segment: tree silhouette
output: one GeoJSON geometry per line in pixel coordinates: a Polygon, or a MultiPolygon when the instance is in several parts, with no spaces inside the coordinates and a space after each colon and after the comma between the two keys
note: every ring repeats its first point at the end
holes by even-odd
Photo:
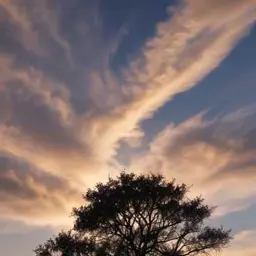
{"type": "Polygon", "coordinates": [[[58,236],[53,239],[49,239],[44,245],[40,245],[35,251],[37,256],[50,256],[54,255],[71,256],[99,255],[110,256],[114,255],[127,256],[142,256],[146,255],[159,256],[189,256],[206,254],[223,249],[229,242],[231,238],[230,234],[230,230],[224,230],[223,227],[217,228],[213,228],[206,225],[205,222],[212,214],[213,208],[203,203],[203,199],[199,197],[192,199],[187,198],[188,187],[184,184],[180,185],[175,184],[174,180],[168,182],[160,175],[139,175],[122,173],[115,179],[111,179],[105,184],[99,183],[94,190],[89,189],[84,196],[86,204],[73,210],[73,215],[76,219],[74,225],[73,230],[68,232],[61,232],[58,236]]]}

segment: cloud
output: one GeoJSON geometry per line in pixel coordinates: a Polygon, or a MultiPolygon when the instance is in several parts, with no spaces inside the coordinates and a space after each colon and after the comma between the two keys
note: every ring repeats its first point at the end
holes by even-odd
{"type": "Polygon", "coordinates": [[[68,181],[59,177],[54,176],[39,169],[24,161],[12,155],[0,154],[0,184],[1,212],[0,217],[7,217],[14,220],[22,220],[30,223],[40,223],[43,219],[43,223],[47,222],[53,224],[57,225],[63,222],[66,218],[75,202],[79,202],[81,198],[80,193],[70,186],[68,181]]]}
{"type": "MultiPolygon", "coordinates": [[[[30,207],[19,212],[22,217],[26,215],[32,218],[44,218],[37,211],[35,201],[47,211],[51,212],[53,199],[45,196],[45,201],[41,201],[41,193],[34,187],[34,183],[54,193],[54,200],[58,200],[64,186],[61,182],[53,186],[49,183],[48,179],[69,179],[72,186],[76,186],[77,191],[84,191],[85,187],[94,183],[99,179],[103,180],[111,173],[120,172],[120,165],[115,158],[121,141],[127,141],[136,147],[144,133],[139,127],[141,121],[152,116],[155,111],[174,96],[189,89],[211,72],[230,52],[241,38],[245,36],[253,24],[255,13],[254,2],[249,0],[239,1],[216,0],[204,1],[185,1],[172,12],[169,19],[158,25],[156,29],[156,36],[146,42],[140,55],[134,57],[134,61],[118,75],[111,69],[110,58],[116,52],[123,35],[121,30],[120,35],[113,40],[109,39],[102,43],[102,38],[97,38],[102,28],[100,23],[95,31],[90,26],[83,38],[88,38],[85,45],[79,42],[72,46],[61,33],[60,25],[62,12],[58,14],[50,10],[52,3],[45,1],[36,2],[26,0],[24,5],[19,1],[12,0],[0,1],[0,6],[5,14],[3,20],[15,27],[14,33],[17,39],[28,52],[30,57],[21,59],[20,53],[1,53],[0,60],[1,71],[0,90],[1,107],[0,112],[0,154],[11,155],[15,164],[14,175],[7,171],[8,180],[0,186],[5,191],[14,191],[20,188],[20,194],[28,198],[30,207]],[[68,58],[57,58],[57,65],[54,59],[58,54],[59,48],[63,49],[68,58]],[[24,162],[29,170],[20,178],[19,173],[24,173],[24,162]],[[83,107],[78,111],[78,101],[78,97],[83,107]],[[64,62],[72,63],[73,69],[64,62]],[[40,179],[47,183],[41,186],[40,179]],[[83,48],[75,49],[78,44],[83,48]],[[82,56],[89,59],[81,60],[82,56]]],[[[240,144],[232,138],[223,144],[222,138],[211,137],[210,126],[198,117],[178,128],[169,128],[173,131],[181,129],[184,134],[189,132],[187,126],[195,125],[194,132],[179,138],[180,143],[196,144],[194,151],[198,153],[197,158],[188,155],[195,164],[200,158],[203,162],[197,168],[198,176],[205,167],[210,167],[218,158],[218,166],[224,167],[228,157],[240,144]],[[205,144],[207,144],[206,161],[199,157],[205,144]],[[196,143],[199,135],[201,143],[196,143]],[[220,151],[224,154],[219,159],[220,151]],[[196,129],[200,130],[200,135],[196,129]]],[[[14,213],[14,209],[19,207],[19,202],[24,203],[20,197],[13,205],[6,201],[5,214],[14,213]]],[[[151,146],[159,158],[167,157],[157,151],[159,137],[151,146]]],[[[175,159],[182,171],[186,166],[175,159]]],[[[71,200],[73,195],[76,201],[76,194],[70,193],[68,204],[71,200]]],[[[157,158],[153,157],[150,162],[157,158]]]]}
{"type": "Polygon", "coordinates": [[[26,0],[22,2],[15,0],[0,0],[0,10],[3,14],[3,19],[6,23],[10,25],[10,30],[16,40],[20,42],[23,47],[29,52],[31,52],[40,56],[48,55],[49,49],[46,42],[47,36],[53,40],[59,47],[63,49],[69,61],[71,61],[71,49],[68,42],[60,35],[57,11],[51,1],[46,0],[34,2],[36,1],[26,0]]]}
{"type": "MultiPolygon", "coordinates": [[[[24,46],[27,50],[31,50],[36,53],[40,54],[44,53],[43,52],[42,48],[41,50],[40,41],[37,33],[33,27],[33,25],[28,15],[20,5],[14,5],[15,1],[9,0],[1,0],[0,2],[0,6],[5,13],[6,20],[7,19],[10,23],[10,24],[17,28],[18,39],[24,46]]],[[[16,32],[15,28],[13,32],[16,32]]]]}
{"type": "MultiPolygon", "coordinates": [[[[86,155],[90,156],[90,146],[83,142],[83,138],[82,127],[78,127],[78,120],[69,101],[69,93],[65,86],[58,83],[41,72],[34,69],[25,70],[12,68],[7,66],[3,73],[8,74],[4,80],[0,91],[3,107],[1,110],[1,115],[0,134],[3,139],[0,148],[2,151],[9,152],[30,161],[42,168],[42,165],[51,164],[47,167],[51,170],[55,167],[62,169],[65,166],[68,170],[73,161],[76,166],[86,161],[86,155]]],[[[67,169],[60,172],[69,172],[67,169]]]]}
{"type": "Polygon", "coordinates": [[[174,96],[189,89],[211,72],[226,57],[241,38],[247,34],[248,30],[252,27],[255,16],[255,8],[254,1],[215,1],[201,1],[183,1],[183,5],[178,6],[172,14],[170,19],[159,24],[157,28],[156,36],[147,42],[142,52],[142,56],[137,58],[131,63],[130,68],[124,73],[125,81],[122,92],[123,104],[115,106],[108,116],[98,121],[102,125],[98,128],[99,132],[110,145],[119,140],[129,137],[134,137],[134,131],[142,120],[151,117],[155,111],[174,96]]]}
{"type": "Polygon", "coordinates": [[[230,248],[229,248],[222,254],[225,256],[238,256],[243,255],[254,256],[255,254],[256,248],[255,246],[256,230],[246,230],[236,235],[234,239],[231,244],[230,248]]]}
{"type": "Polygon", "coordinates": [[[211,120],[207,120],[204,113],[199,114],[177,125],[171,124],[165,127],[151,142],[148,150],[134,159],[130,167],[131,171],[142,170],[164,173],[167,177],[175,177],[180,181],[190,184],[194,184],[193,193],[202,193],[211,203],[219,205],[217,214],[221,214],[248,206],[253,202],[252,198],[256,193],[255,186],[253,186],[253,180],[255,176],[255,159],[256,146],[251,141],[251,137],[255,129],[255,124],[249,120],[254,120],[256,110],[254,107],[254,114],[252,108],[249,116],[238,114],[245,113],[245,111],[240,110],[230,115],[220,116],[211,120]],[[246,199],[251,199],[247,202],[246,203],[246,199]],[[236,189],[239,185],[239,190],[236,189]]]}

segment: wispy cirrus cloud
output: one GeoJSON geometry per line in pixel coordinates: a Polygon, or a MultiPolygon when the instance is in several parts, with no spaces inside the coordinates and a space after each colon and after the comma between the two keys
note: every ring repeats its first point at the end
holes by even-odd
{"type": "MultiPolygon", "coordinates": [[[[17,35],[16,39],[21,42],[24,46],[26,49],[31,50],[35,53],[42,54],[43,52],[40,46],[40,41],[37,33],[33,27],[33,25],[29,17],[27,12],[24,11],[24,6],[22,9],[22,6],[17,2],[10,0],[2,0],[0,3],[2,15],[6,18],[11,26],[14,26],[17,30],[17,35]]],[[[15,32],[15,28],[14,31],[12,32],[15,32]]]]}
{"type": "MultiPolygon", "coordinates": [[[[2,68],[1,75],[1,112],[0,136],[2,140],[0,147],[1,155],[8,154],[23,160],[36,170],[59,177],[70,178],[70,183],[77,186],[77,193],[81,192],[85,185],[92,185],[96,180],[106,178],[109,173],[120,172],[120,165],[115,158],[120,142],[124,140],[137,140],[145,133],[139,127],[141,121],[152,116],[155,111],[174,96],[189,89],[206,76],[227,56],[241,38],[245,36],[253,24],[255,16],[255,2],[250,0],[238,1],[225,0],[195,1],[185,1],[170,13],[170,18],[157,26],[155,37],[147,41],[140,55],[134,57],[134,61],[118,75],[110,68],[110,57],[118,48],[119,36],[114,40],[103,42],[97,37],[102,28],[101,24],[96,33],[94,42],[93,31],[88,24],[87,35],[92,35],[88,47],[78,43],[73,46],[60,33],[58,16],[47,7],[48,1],[35,2],[31,5],[22,5],[19,1],[0,1],[0,6],[6,14],[4,21],[13,24],[17,30],[16,38],[26,50],[35,54],[37,61],[31,59],[30,66],[14,54],[1,53],[0,64],[2,68]],[[60,58],[60,67],[53,64],[55,59],[44,52],[55,53],[56,45],[65,51],[67,58],[60,58]],[[76,104],[78,95],[81,101],[88,100],[78,112],[76,104]],[[89,58],[82,61],[75,46],[81,45],[81,55],[89,58]],[[61,61],[65,60],[69,63],[72,58],[72,68],[61,61]],[[48,67],[49,62],[51,68],[56,68],[55,72],[48,67]]],[[[213,144],[203,160],[201,168],[206,168],[208,159],[215,155],[214,147],[218,147],[209,136],[209,132],[204,135],[213,144]]],[[[200,131],[207,132],[208,126],[196,118],[196,122],[200,131]]],[[[23,201],[18,198],[13,201],[12,209],[19,208],[23,201]]],[[[232,141],[227,145],[233,152],[237,146],[232,141]]],[[[25,207],[34,209],[34,203],[29,200],[25,207]]],[[[65,196],[60,193],[58,200],[65,202],[65,196]]],[[[20,179],[24,181],[24,187],[29,186],[23,175],[20,179]]],[[[54,208],[46,207],[44,211],[55,212],[54,208]]],[[[41,179],[34,178],[39,188],[41,179]]],[[[42,184],[50,191],[55,188],[42,184]]],[[[28,216],[32,217],[33,213],[27,212],[28,216]]],[[[200,146],[197,150],[200,158],[200,146]]],[[[33,218],[38,219],[37,212],[33,218]]],[[[198,137],[198,131],[193,136],[198,137]]],[[[20,217],[15,213],[15,219],[20,217]]],[[[45,198],[51,202],[51,198],[45,198]]],[[[60,192],[55,190],[56,195],[60,192]]]]}
{"type": "Polygon", "coordinates": [[[31,52],[40,56],[48,55],[49,47],[47,50],[47,37],[53,39],[64,51],[69,59],[70,60],[71,56],[70,47],[68,43],[61,35],[59,29],[58,14],[51,2],[46,0],[42,1],[36,1],[26,0],[22,2],[15,0],[0,0],[0,10],[2,13],[2,20],[6,21],[6,24],[9,24],[11,33],[14,38],[21,43],[22,46],[29,52],[31,52]]]}
{"type": "Polygon", "coordinates": [[[254,135],[256,124],[253,120],[256,114],[255,106],[250,106],[233,113],[207,120],[204,113],[194,116],[178,125],[171,124],[165,127],[151,142],[147,151],[136,157],[131,163],[130,169],[133,171],[139,170],[156,171],[163,174],[168,177],[175,177],[180,181],[195,185],[192,189],[193,193],[202,193],[211,203],[219,205],[216,214],[224,214],[228,211],[232,211],[247,207],[254,202],[253,197],[256,193],[255,186],[253,186],[255,175],[255,161],[256,145],[254,142],[254,135]],[[240,187],[239,192],[236,186],[240,187]]]}
{"type": "Polygon", "coordinates": [[[189,89],[211,72],[230,52],[239,40],[244,36],[253,25],[255,16],[255,2],[250,0],[245,2],[237,1],[214,1],[197,1],[182,1],[183,5],[177,7],[171,15],[170,19],[158,25],[156,36],[148,41],[143,49],[142,56],[135,59],[126,73],[125,77],[126,79],[123,88],[123,94],[119,96],[124,98],[125,103],[114,107],[112,111],[105,117],[100,120],[101,124],[100,129],[104,130],[105,136],[110,144],[127,137],[133,137],[138,135],[137,128],[138,124],[144,119],[148,118],[160,107],[167,101],[177,94],[189,89]]]}

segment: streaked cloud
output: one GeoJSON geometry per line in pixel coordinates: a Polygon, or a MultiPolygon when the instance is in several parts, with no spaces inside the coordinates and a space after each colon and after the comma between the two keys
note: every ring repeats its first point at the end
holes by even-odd
{"type": "Polygon", "coordinates": [[[254,230],[246,230],[236,235],[229,249],[227,249],[223,255],[226,256],[238,256],[243,255],[254,256],[255,254],[256,249],[255,245],[256,231],[254,230]]]}
{"type": "MultiPolygon", "coordinates": [[[[18,31],[17,32],[17,40],[21,42],[28,50],[31,50],[36,53],[42,54],[42,49],[41,49],[37,32],[34,29],[31,21],[28,15],[29,14],[24,11],[24,9],[17,1],[15,6],[15,1],[9,0],[1,0],[0,3],[2,15],[9,21],[10,25],[16,27],[18,31]]],[[[15,28],[14,31],[15,33],[15,28]]]]}
{"type": "Polygon", "coordinates": [[[67,56],[70,62],[71,56],[70,47],[67,41],[61,36],[59,31],[58,16],[57,10],[54,10],[54,5],[52,5],[51,1],[46,0],[40,1],[36,1],[26,0],[21,2],[16,0],[0,0],[0,10],[2,14],[2,20],[6,21],[10,26],[10,30],[14,38],[21,43],[24,48],[29,52],[31,52],[40,56],[48,55],[49,53],[47,47],[47,36],[51,38],[63,49],[67,56]]]}
{"type": "Polygon", "coordinates": [[[72,200],[72,204],[80,201],[81,194],[71,187],[68,181],[63,178],[58,177],[37,168],[13,155],[0,154],[0,197],[2,203],[0,217],[7,217],[14,220],[19,219],[23,220],[31,224],[46,223],[57,225],[65,221],[71,207],[70,200],[72,200]]]}
{"type": "Polygon", "coordinates": [[[224,214],[228,211],[233,211],[247,206],[254,202],[252,199],[256,193],[255,186],[253,186],[255,175],[255,163],[254,159],[256,148],[254,141],[255,122],[253,121],[256,114],[256,109],[251,106],[247,108],[209,120],[205,119],[205,113],[202,113],[187,120],[180,124],[176,125],[171,124],[158,134],[149,145],[149,150],[142,154],[133,160],[130,168],[133,172],[137,170],[156,171],[162,173],[168,177],[175,177],[180,181],[194,185],[193,193],[201,193],[212,203],[220,206],[217,211],[217,214],[224,214]],[[240,187],[239,192],[236,186],[240,187]]]}
{"type": "Polygon", "coordinates": [[[123,96],[125,104],[115,107],[111,113],[106,117],[99,120],[103,136],[105,137],[109,144],[128,137],[138,137],[136,130],[141,120],[148,118],[160,107],[174,96],[189,89],[211,72],[230,52],[239,40],[246,35],[253,24],[255,16],[255,1],[207,1],[207,4],[203,1],[184,1],[182,5],[178,7],[172,13],[170,19],[158,25],[156,36],[148,41],[145,46],[142,56],[135,59],[125,74],[126,79],[123,88],[123,96]]]}
{"type": "MultiPolygon", "coordinates": [[[[87,24],[84,29],[76,28],[79,32],[86,33],[87,39],[95,32],[97,40],[90,39],[81,50],[81,55],[89,58],[81,61],[75,48],[79,43],[74,46],[62,35],[59,23],[62,13],[56,14],[50,1],[25,1],[26,5],[14,0],[2,1],[0,3],[1,10],[4,14],[2,21],[11,24],[10,32],[27,52],[33,55],[34,59],[30,56],[26,61],[20,59],[19,54],[1,53],[0,61],[1,69],[0,93],[1,101],[0,135],[1,139],[0,151],[2,155],[12,155],[11,166],[2,172],[8,176],[9,187],[2,186],[4,193],[13,189],[20,189],[20,194],[24,193],[26,200],[22,201],[16,193],[10,193],[14,198],[11,205],[6,201],[6,217],[17,208],[25,208],[21,215],[14,214],[15,218],[44,218],[34,209],[39,203],[50,216],[57,214],[56,206],[51,208],[52,202],[57,199],[66,204],[65,196],[70,203],[73,195],[75,201],[77,194],[84,190],[84,186],[91,185],[100,179],[104,180],[108,175],[119,172],[121,168],[115,157],[121,141],[127,141],[134,146],[138,145],[145,132],[140,129],[140,124],[144,119],[149,118],[162,106],[176,95],[190,89],[217,67],[236,45],[249,31],[255,19],[255,0],[235,0],[184,1],[169,13],[171,17],[157,26],[155,36],[147,41],[141,52],[121,74],[116,74],[109,63],[125,33],[120,29],[120,35],[106,43],[97,38],[103,26],[96,21],[96,32],[87,24]],[[62,183],[62,179],[70,179],[71,187],[76,186],[76,191],[62,195],[62,190],[66,183],[62,183]],[[65,58],[60,57],[60,67],[55,65],[55,54],[58,50],[65,52],[65,58]],[[81,110],[77,110],[77,95],[84,100],[88,100],[81,110]],[[20,177],[24,163],[29,170],[23,172],[24,176],[20,177]],[[45,194],[46,190],[53,191],[53,198],[45,194]],[[58,185],[48,184],[48,179],[53,179],[58,185]],[[29,198],[30,194],[36,197],[35,201],[29,198]],[[14,161],[15,171],[11,170],[14,161]],[[15,158],[19,160],[17,165],[15,158]]],[[[216,132],[217,140],[212,135],[216,122],[205,122],[200,115],[176,127],[172,126],[168,127],[151,143],[150,150],[141,160],[149,157],[155,168],[162,164],[161,159],[167,160],[164,164],[170,164],[165,153],[172,152],[174,163],[180,170],[174,174],[182,173],[187,175],[188,160],[184,162],[177,152],[184,153],[194,167],[196,176],[201,176],[204,170],[217,163],[215,169],[203,174],[205,179],[211,175],[222,175],[221,169],[233,163],[231,157],[235,155],[243,144],[232,137],[223,141],[222,132],[216,132]],[[175,147],[179,145],[178,149],[171,148],[170,140],[175,147]],[[193,152],[188,151],[193,144],[193,152]],[[204,159],[201,152],[205,153],[204,159]]],[[[134,166],[145,167],[138,159],[134,166]]],[[[248,148],[248,157],[251,152],[248,148]]]]}

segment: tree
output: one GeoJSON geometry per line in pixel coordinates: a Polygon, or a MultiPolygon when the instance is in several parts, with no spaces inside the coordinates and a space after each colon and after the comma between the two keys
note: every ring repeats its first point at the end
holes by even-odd
{"type": "Polygon", "coordinates": [[[231,238],[230,234],[230,230],[224,230],[223,227],[213,228],[206,225],[205,222],[211,215],[214,208],[204,204],[204,201],[200,196],[190,200],[187,196],[188,188],[185,184],[179,185],[175,184],[175,180],[167,181],[160,175],[139,175],[122,173],[115,179],[111,179],[105,184],[100,183],[96,185],[95,189],[89,189],[84,196],[86,204],[78,208],[73,208],[73,215],[75,219],[73,230],[66,233],[62,232],[56,237],[47,241],[44,245],[39,246],[35,251],[37,256],[50,256],[54,255],[71,256],[99,255],[110,256],[114,255],[127,256],[142,256],[146,255],[159,256],[190,256],[206,254],[223,249],[229,242],[231,238]]]}

